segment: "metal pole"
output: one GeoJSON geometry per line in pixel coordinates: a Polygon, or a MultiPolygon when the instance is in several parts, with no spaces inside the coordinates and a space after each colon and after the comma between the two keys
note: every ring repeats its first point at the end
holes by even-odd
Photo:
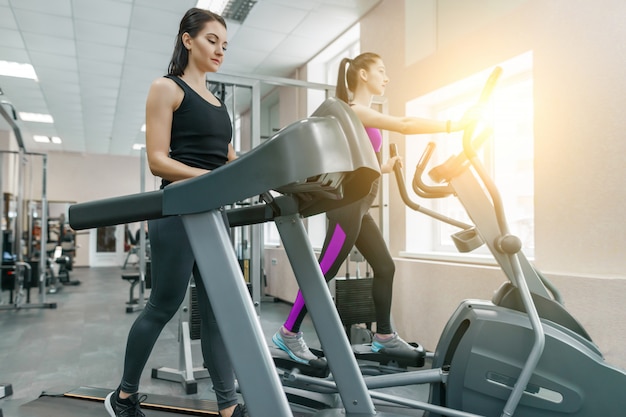
{"type": "Polygon", "coordinates": [[[23,262],[22,233],[23,235],[23,205],[24,183],[24,168],[26,163],[24,150],[21,147],[18,156],[18,171],[17,176],[18,184],[16,200],[16,214],[14,244],[14,252],[16,256],[16,262],[23,262]]]}
{"type": "MultiPolygon", "coordinates": [[[[252,296],[253,302],[257,315],[261,315],[261,303],[263,295],[262,290],[261,262],[262,256],[262,250],[264,243],[262,239],[262,230],[263,224],[254,224],[250,226],[250,250],[249,273],[250,281],[252,284],[252,296]]],[[[250,149],[253,149],[260,144],[260,139],[261,135],[260,128],[261,98],[260,83],[256,82],[252,87],[251,122],[251,130],[250,149]]],[[[256,201],[252,201],[251,204],[256,204],[256,201]]]]}
{"type": "Polygon", "coordinates": [[[47,255],[46,251],[47,247],[48,221],[47,181],[47,154],[42,154],[42,186],[41,209],[40,247],[39,266],[39,295],[40,303],[45,303],[46,291],[46,278],[47,255]]]}

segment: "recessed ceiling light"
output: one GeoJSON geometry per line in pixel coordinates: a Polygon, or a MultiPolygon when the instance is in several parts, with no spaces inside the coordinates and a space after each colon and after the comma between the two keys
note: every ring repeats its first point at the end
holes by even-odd
{"type": "Polygon", "coordinates": [[[35,142],[42,143],[48,143],[61,144],[62,142],[61,138],[56,136],[52,137],[41,135],[33,135],[33,138],[35,142]]]}
{"type": "Polygon", "coordinates": [[[209,10],[217,14],[221,15],[225,8],[229,0],[198,0],[196,6],[198,8],[209,10]]]}
{"type": "Polygon", "coordinates": [[[33,113],[23,112],[19,112],[20,119],[23,121],[31,122],[50,123],[54,123],[53,117],[51,115],[47,114],[33,113]]]}
{"type": "Polygon", "coordinates": [[[196,7],[206,9],[220,15],[225,19],[233,20],[242,23],[258,0],[198,0],[196,6],[196,7]]]}
{"type": "Polygon", "coordinates": [[[41,135],[33,135],[33,138],[35,142],[42,143],[50,143],[50,137],[41,135]]]}
{"type": "Polygon", "coordinates": [[[0,60],[0,75],[7,76],[37,80],[38,79],[33,66],[30,64],[22,63],[0,60]]]}

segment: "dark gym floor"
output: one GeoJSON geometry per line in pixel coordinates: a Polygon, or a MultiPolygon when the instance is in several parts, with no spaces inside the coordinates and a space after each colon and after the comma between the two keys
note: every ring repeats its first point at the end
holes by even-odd
{"type": "MultiPolygon", "coordinates": [[[[58,293],[46,295],[46,301],[57,303],[57,309],[28,309],[0,311],[0,384],[6,383],[11,384],[13,394],[0,400],[0,407],[3,417],[20,416],[20,406],[36,399],[44,392],[63,392],[80,387],[114,388],[119,384],[127,333],[138,312],[126,313],[129,284],[121,279],[121,268],[76,268],[71,273],[71,279],[81,281],[81,285],[63,287],[58,293]]],[[[186,395],[181,384],[151,378],[151,369],[163,366],[177,368],[179,359],[178,328],[179,319],[177,315],[166,327],[157,342],[141,379],[140,388],[142,392],[199,399],[215,400],[209,380],[198,380],[198,394],[186,395]]],[[[269,301],[261,304],[261,322],[267,341],[271,346],[271,336],[285,319],[290,307],[287,303],[269,301]]],[[[320,348],[311,321],[307,318],[302,326],[308,343],[312,348],[320,348]]],[[[192,346],[194,365],[199,367],[202,363],[198,341],[193,341],[192,346]]],[[[31,294],[33,303],[38,300],[37,289],[32,289],[31,294]]],[[[8,303],[9,292],[2,292],[2,303],[8,303]]],[[[412,412],[407,415],[421,415],[421,412],[412,412]]],[[[102,417],[107,414],[102,407],[102,417]]]]}

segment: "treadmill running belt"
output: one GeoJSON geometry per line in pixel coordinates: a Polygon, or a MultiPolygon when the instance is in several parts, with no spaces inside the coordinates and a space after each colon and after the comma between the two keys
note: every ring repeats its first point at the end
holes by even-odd
{"type": "MultiPolygon", "coordinates": [[[[38,398],[19,407],[17,415],[10,417],[74,417],[104,415],[106,414],[103,403],[105,397],[112,390],[92,387],[81,387],[59,394],[48,394],[44,393],[38,398]]],[[[147,398],[142,404],[142,410],[147,417],[169,417],[194,415],[199,416],[218,416],[216,401],[150,394],[146,394],[147,398]]],[[[310,416],[310,413],[293,410],[293,417],[299,417],[310,416]]]]}

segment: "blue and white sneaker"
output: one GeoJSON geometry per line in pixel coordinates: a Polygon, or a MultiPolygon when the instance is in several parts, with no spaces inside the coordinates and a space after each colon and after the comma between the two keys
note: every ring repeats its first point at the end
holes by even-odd
{"type": "Polygon", "coordinates": [[[379,352],[394,356],[404,357],[406,356],[410,357],[415,355],[417,353],[418,349],[404,341],[395,331],[392,336],[386,339],[382,339],[375,335],[370,349],[374,352],[379,352]]]}
{"type": "Polygon", "coordinates": [[[298,332],[293,336],[285,334],[282,327],[272,336],[273,343],[280,349],[284,351],[295,361],[303,364],[307,364],[318,359],[318,357],[311,352],[303,338],[303,332],[298,332]]]}

